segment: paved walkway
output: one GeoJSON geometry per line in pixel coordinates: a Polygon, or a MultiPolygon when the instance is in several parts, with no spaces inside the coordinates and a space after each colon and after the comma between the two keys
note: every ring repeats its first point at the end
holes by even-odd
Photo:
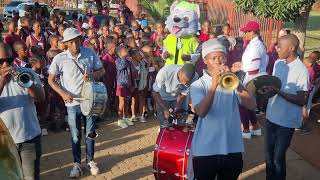
{"type": "MultiPolygon", "coordinates": [[[[156,120],[151,120],[145,124],[137,122],[136,125],[127,129],[119,129],[114,121],[110,121],[99,123],[99,136],[96,145],[96,161],[100,166],[101,174],[96,177],[91,176],[87,170],[84,170],[84,175],[80,178],[87,180],[96,179],[100,180],[107,179],[126,180],[145,179],[154,179],[152,172],[153,151],[158,131],[158,124],[156,120]]],[[[41,164],[41,179],[48,180],[57,180],[68,179],[69,171],[72,165],[72,153],[70,147],[70,137],[68,132],[53,134],[52,133],[42,139],[43,153],[41,164]]],[[[253,180],[261,180],[265,179],[265,170],[263,148],[263,138],[259,137],[246,142],[246,152],[244,155],[244,169],[240,179],[253,180]]],[[[320,180],[320,170],[315,168],[303,159],[297,154],[290,149],[287,158],[287,172],[289,180],[320,180]]],[[[84,146],[82,149],[84,155],[84,146]]]]}

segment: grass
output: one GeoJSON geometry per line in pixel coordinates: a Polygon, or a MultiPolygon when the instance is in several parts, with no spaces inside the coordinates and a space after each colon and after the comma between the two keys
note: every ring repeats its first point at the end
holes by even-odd
{"type": "MultiPolygon", "coordinates": [[[[305,46],[306,54],[307,55],[311,52],[315,50],[320,50],[320,12],[318,11],[311,11],[310,14],[308,21],[306,36],[306,42],[305,46]]],[[[291,22],[286,22],[288,23],[284,23],[284,28],[292,29],[294,28],[294,24],[291,22]]]]}

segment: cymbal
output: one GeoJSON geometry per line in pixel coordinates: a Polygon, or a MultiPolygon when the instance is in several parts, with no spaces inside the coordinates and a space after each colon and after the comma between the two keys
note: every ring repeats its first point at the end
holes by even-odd
{"type": "Polygon", "coordinates": [[[280,89],[282,84],[280,79],[274,76],[268,75],[263,75],[255,78],[248,82],[246,86],[246,89],[250,92],[256,97],[260,97],[264,99],[266,98],[267,99],[275,95],[274,93],[266,93],[262,94],[257,91],[261,90],[264,86],[272,86],[278,89],[280,89]]]}

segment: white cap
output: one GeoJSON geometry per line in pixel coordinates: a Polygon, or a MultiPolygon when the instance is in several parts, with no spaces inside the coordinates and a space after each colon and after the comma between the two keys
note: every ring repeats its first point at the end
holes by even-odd
{"type": "Polygon", "coordinates": [[[64,42],[63,43],[71,40],[76,38],[77,37],[81,36],[81,33],[75,28],[68,28],[64,31],[63,36],[63,40],[60,42],[64,42]]]}
{"type": "Polygon", "coordinates": [[[88,30],[90,27],[88,23],[83,23],[82,26],[82,28],[88,30]]]}
{"type": "Polygon", "coordinates": [[[203,58],[210,53],[219,51],[224,53],[225,54],[226,54],[226,50],[225,46],[224,46],[216,39],[209,39],[209,40],[203,43],[202,46],[202,56],[203,58]]]}

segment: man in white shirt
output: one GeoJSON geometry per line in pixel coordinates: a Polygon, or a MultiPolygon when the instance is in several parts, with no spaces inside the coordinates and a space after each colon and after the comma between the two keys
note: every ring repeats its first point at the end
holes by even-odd
{"type": "MultiPolygon", "coordinates": [[[[73,100],[73,98],[79,97],[83,83],[89,78],[89,72],[95,80],[100,78],[105,73],[100,59],[95,52],[88,48],[81,47],[81,34],[74,28],[68,28],[64,31],[63,38],[63,42],[67,44],[68,50],[57,55],[53,60],[50,66],[48,80],[49,84],[63,99],[67,108],[68,114],[68,122],[72,138],[72,151],[74,159],[74,164],[70,174],[72,178],[81,176],[82,172],[80,167],[81,161],[81,122],[82,116],[79,101],[73,100]],[[56,82],[56,77],[60,76],[61,86],[56,82]]],[[[92,175],[96,175],[99,173],[99,169],[94,161],[94,147],[95,141],[94,139],[97,135],[95,131],[95,125],[96,115],[89,115],[84,118],[86,126],[85,128],[86,136],[86,163],[92,175]]]]}
{"type": "Polygon", "coordinates": [[[160,121],[160,126],[168,126],[168,119],[171,113],[176,110],[181,109],[187,110],[186,103],[188,98],[186,98],[189,94],[189,87],[191,83],[195,81],[198,77],[195,71],[194,65],[190,64],[186,64],[182,66],[180,65],[167,65],[160,69],[156,77],[156,79],[153,85],[153,96],[157,105],[157,116],[160,121]],[[169,111],[172,109],[172,112],[169,111]]]}

